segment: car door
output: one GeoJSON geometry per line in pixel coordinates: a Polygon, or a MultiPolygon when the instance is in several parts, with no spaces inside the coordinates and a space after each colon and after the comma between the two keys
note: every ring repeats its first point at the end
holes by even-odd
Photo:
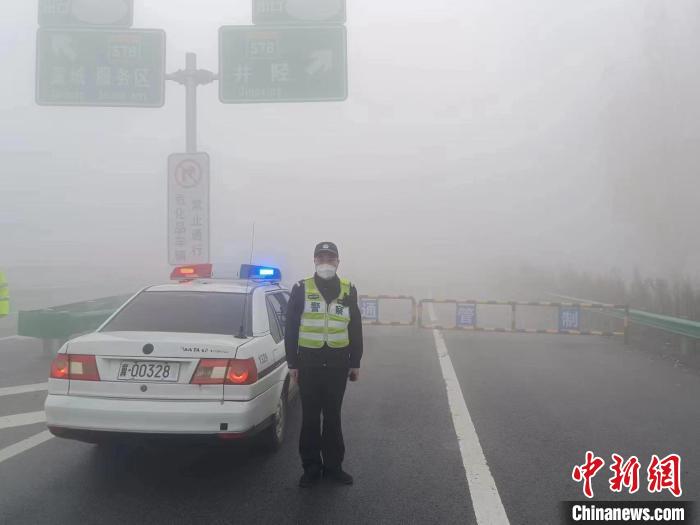
{"type": "Polygon", "coordinates": [[[284,336],[288,298],[283,292],[276,292],[267,294],[267,300],[270,328],[271,334],[275,342],[274,353],[274,357],[275,363],[285,359],[284,336]]]}

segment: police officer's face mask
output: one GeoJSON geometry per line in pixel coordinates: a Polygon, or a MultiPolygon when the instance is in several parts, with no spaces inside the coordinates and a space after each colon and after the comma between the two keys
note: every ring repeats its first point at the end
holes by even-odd
{"type": "Polygon", "coordinates": [[[326,280],[331,279],[335,276],[337,272],[337,268],[335,265],[326,263],[316,264],[316,272],[322,279],[326,280]]]}

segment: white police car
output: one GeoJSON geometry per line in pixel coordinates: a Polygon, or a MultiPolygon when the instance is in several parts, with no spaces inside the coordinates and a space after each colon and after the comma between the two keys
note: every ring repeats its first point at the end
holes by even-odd
{"type": "Polygon", "coordinates": [[[296,385],[291,384],[285,358],[283,334],[289,292],[278,283],[281,277],[278,269],[243,265],[238,280],[211,279],[211,264],[175,268],[172,278],[181,282],[145,288],[130,299],[95,332],[71,340],[64,345],[52,363],[45,409],[48,429],[56,436],[95,443],[111,442],[113,438],[132,436],[196,438],[215,441],[237,439],[259,434],[272,449],[278,448],[284,439],[288,401],[296,394],[296,385]]]}

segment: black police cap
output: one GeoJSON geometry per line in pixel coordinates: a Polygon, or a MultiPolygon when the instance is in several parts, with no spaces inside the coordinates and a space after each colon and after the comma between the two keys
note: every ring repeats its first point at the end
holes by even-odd
{"type": "Polygon", "coordinates": [[[335,243],[329,242],[322,242],[317,244],[314,251],[314,257],[316,257],[322,253],[330,253],[335,255],[339,257],[339,252],[337,247],[335,243]]]}

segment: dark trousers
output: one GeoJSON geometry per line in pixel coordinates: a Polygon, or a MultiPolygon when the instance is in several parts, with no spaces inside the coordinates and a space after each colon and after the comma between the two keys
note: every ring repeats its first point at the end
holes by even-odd
{"type": "Polygon", "coordinates": [[[326,468],[339,468],[343,462],[345,451],[341,423],[341,409],[348,378],[349,368],[317,367],[304,367],[299,369],[299,388],[303,415],[299,446],[302,464],[305,469],[311,466],[323,464],[326,468]],[[321,427],[321,415],[323,415],[323,422],[321,427]]]}

